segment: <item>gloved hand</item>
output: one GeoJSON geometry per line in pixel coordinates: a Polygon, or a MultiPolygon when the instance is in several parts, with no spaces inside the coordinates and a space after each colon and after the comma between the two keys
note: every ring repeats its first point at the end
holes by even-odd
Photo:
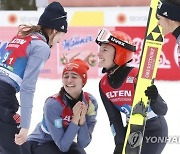
{"type": "Polygon", "coordinates": [[[154,85],[152,85],[148,87],[147,88],[145,91],[145,95],[149,98],[147,99],[155,100],[156,100],[156,99],[158,96],[158,91],[156,86],[154,85]]]}
{"type": "Polygon", "coordinates": [[[116,146],[113,154],[122,154],[123,147],[123,143],[119,143],[121,144],[117,144],[116,146]]]}

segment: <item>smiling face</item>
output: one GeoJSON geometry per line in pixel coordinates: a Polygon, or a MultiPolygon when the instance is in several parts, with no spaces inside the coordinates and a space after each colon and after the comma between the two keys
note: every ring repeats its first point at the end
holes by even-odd
{"type": "Polygon", "coordinates": [[[115,65],[114,61],[115,49],[112,45],[102,43],[100,47],[98,55],[99,61],[99,62],[98,66],[101,67],[108,69],[114,66],[115,65]]]}
{"type": "Polygon", "coordinates": [[[67,71],[63,74],[62,79],[63,86],[66,92],[75,99],[78,98],[82,90],[83,84],[83,82],[80,76],[76,72],[72,71],[67,71]]]}

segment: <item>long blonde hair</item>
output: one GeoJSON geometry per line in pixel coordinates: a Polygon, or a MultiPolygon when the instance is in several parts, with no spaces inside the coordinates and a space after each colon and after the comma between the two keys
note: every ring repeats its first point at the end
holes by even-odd
{"type": "Polygon", "coordinates": [[[21,24],[23,25],[19,25],[18,30],[17,36],[18,35],[21,37],[25,37],[30,35],[35,32],[40,32],[42,29],[43,28],[39,25],[34,26],[36,25],[29,25],[21,24]]]}

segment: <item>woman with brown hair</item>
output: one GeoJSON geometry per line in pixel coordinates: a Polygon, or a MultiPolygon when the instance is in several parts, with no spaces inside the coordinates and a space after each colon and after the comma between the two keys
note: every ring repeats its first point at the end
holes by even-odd
{"type": "Polygon", "coordinates": [[[88,146],[92,139],[92,135],[94,128],[96,124],[96,119],[98,107],[97,101],[92,94],[83,91],[83,88],[87,82],[87,74],[89,67],[83,60],[79,59],[74,59],[65,65],[63,70],[62,77],[62,85],[63,85],[58,93],[54,95],[47,98],[44,105],[43,120],[39,123],[37,125],[34,131],[29,135],[28,140],[23,146],[23,150],[24,154],[82,154],[86,154],[84,148],[88,146]]]}
{"type": "Polygon", "coordinates": [[[5,154],[21,154],[21,150],[19,145],[23,144],[26,141],[31,120],[31,115],[33,103],[33,98],[35,90],[36,82],[41,69],[50,56],[50,48],[58,42],[67,31],[67,25],[66,16],[67,14],[64,9],[59,2],[53,2],[46,7],[43,13],[40,17],[37,26],[31,26],[21,25],[16,36],[12,39],[6,47],[0,50],[0,133],[0,142],[0,150],[5,154]],[[16,95],[19,91],[20,95],[20,106],[19,104],[16,95]],[[21,117],[16,113],[21,105],[20,111],[21,117]]]}
{"type": "MultiPolygon", "coordinates": [[[[121,154],[122,152],[125,137],[130,116],[131,112],[137,79],[138,72],[138,68],[134,67],[129,64],[133,58],[133,55],[136,49],[130,36],[122,31],[113,31],[109,32],[107,29],[102,29],[99,33],[96,39],[96,42],[99,46],[99,52],[98,54],[99,62],[98,66],[103,68],[101,73],[105,73],[101,79],[99,83],[99,90],[102,101],[107,113],[115,144],[114,154],[121,154]],[[122,117],[122,114],[126,116],[125,126],[122,117]]],[[[168,136],[168,129],[166,121],[164,117],[168,109],[167,105],[160,95],[156,86],[152,85],[145,90],[145,94],[150,101],[150,105],[147,112],[147,119],[142,146],[141,154],[161,154],[166,144],[166,142],[159,143],[158,141],[154,143],[152,140],[153,137],[158,138],[164,138],[168,136]]]]}

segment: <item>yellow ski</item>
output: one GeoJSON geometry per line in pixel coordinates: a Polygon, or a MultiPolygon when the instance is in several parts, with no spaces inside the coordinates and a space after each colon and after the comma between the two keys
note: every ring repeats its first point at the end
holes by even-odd
{"type": "Polygon", "coordinates": [[[157,18],[156,17],[156,12],[158,5],[159,0],[151,0],[151,1],[148,20],[147,25],[146,34],[143,47],[139,69],[138,77],[134,98],[132,108],[127,130],[122,154],[139,154],[141,153],[141,149],[146,121],[146,117],[147,111],[149,104],[148,98],[145,96],[144,91],[145,91],[147,87],[151,85],[153,80],[156,76],[157,69],[159,61],[161,49],[162,49],[163,38],[164,38],[161,31],[161,27],[159,27],[157,18]]]}

